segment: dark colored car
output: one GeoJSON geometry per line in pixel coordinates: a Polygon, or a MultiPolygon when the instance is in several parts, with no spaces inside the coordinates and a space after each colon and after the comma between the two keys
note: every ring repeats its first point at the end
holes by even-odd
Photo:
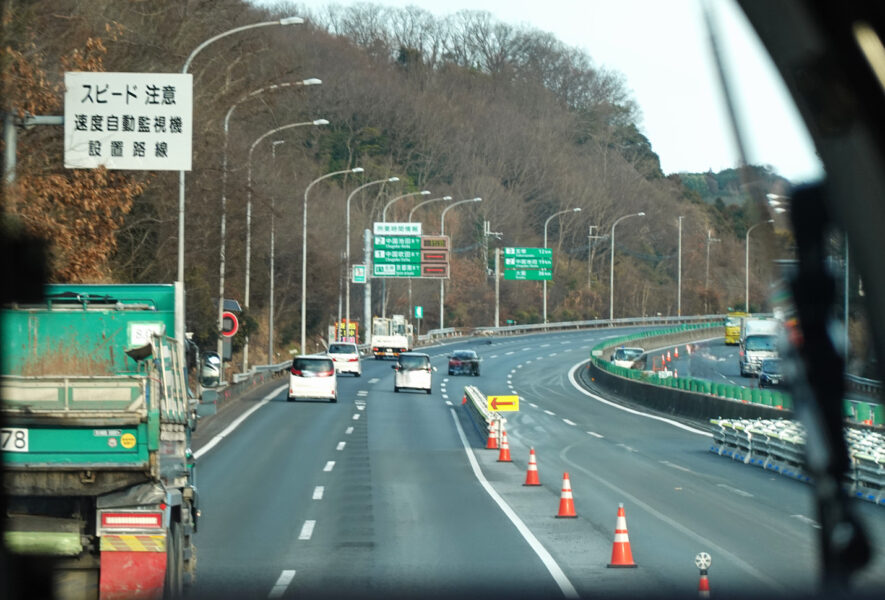
{"type": "Polygon", "coordinates": [[[481,360],[475,351],[471,350],[458,350],[449,356],[448,371],[448,375],[463,374],[468,374],[474,376],[480,376],[480,364],[481,360]]]}
{"type": "Polygon", "coordinates": [[[781,359],[777,358],[764,359],[761,364],[759,375],[759,388],[767,387],[782,386],[784,381],[781,363],[781,359]]]}

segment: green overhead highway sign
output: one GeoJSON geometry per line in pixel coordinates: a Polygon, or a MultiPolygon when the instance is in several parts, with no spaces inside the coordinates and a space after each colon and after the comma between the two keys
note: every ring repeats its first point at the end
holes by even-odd
{"type": "Polygon", "coordinates": [[[552,269],[531,269],[527,270],[515,269],[508,269],[504,271],[504,280],[520,280],[533,281],[552,280],[552,269]]]}
{"type": "Polygon", "coordinates": [[[414,264],[373,264],[373,277],[417,277],[421,276],[421,266],[419,262],[414,264]]]}
{"type": "Polygon", "coordinates": [[[374,249],[393,250],[419,250],[421,247],[421,242],[422,238],[419,236],[409,236],[379,235],[374,237],[374,249]]]}
{"type": "Polygon", "coordinates": [[[541,257],[552,258],[552,249],[548,248],[533,248],[511,247],[504,247],[504,253],[505,259],[515,257],[534,257],[536,258],[541,257]]]}
{"type": "Polygon", "coordinates": [[[374,252],[374,260],[375,264],[421,264],[421,250],[382,250],[376,249],[374,252]]]}
{"type": "Polygon", "coordinates": [[[542,257],[532,257],[519,256],[515,257],[504,257],[504,269],[552,269],[553,265],[552,258],[542,257]]]}

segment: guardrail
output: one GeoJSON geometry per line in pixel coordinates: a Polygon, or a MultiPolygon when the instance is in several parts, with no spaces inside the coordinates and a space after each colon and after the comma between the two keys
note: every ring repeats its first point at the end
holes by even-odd
{"type": "Polygon", "coordinates": [[[496,327],[449,328],[430,330],[418,337],[419,341],[429,342],[454,337],[466,337],[496,335],[514,335],[545,331],[554,331],[635,326],[669,324],[712,323],[721,323],[726,315],[716,314],[712,315],[672,317],[637,317],[613,319],[603,319],[549,323],[542,323],[496,327]]]}
{"type": "MultiPolygon", "coordinates": [[[[799,423],[789,420],[710,419],[711,424],[715,425],[713,443],[710,448],[712,452],[744,463],[758,466],[804,482],[813,481],[805,469],[805,452],[806,436],[804,427],[799,423]]],[[[850,468],[845,474],[844,485],[853,496],[879,504],[885,504],[885,436],[880,432],[845,426],[844,431],[850,459],[850,468]]]]}
{"type": "Polygon", "coordinates": [[[856,393],[877,398],[881,398],[882,390],[882,382],[875,380],[869,379],[854,375],[847,374],[845,377],[846,389],[856,393]]]}

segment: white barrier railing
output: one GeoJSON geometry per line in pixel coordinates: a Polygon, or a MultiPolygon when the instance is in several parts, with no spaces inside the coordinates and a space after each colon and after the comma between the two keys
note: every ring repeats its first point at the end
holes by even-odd
{"type": "MultiPolygon", "coordinates": [[[[799,422],[784,420],[714,419],[709,422],[719,426],[714,431],[714,440],[710,450],[720,455],[777,472],[783,475],[807,482],[812,480],[805,471],[805,450],[806,436],[804,427],[799,422]]],[[[858,498],[885,505],[885,435],[876,431],[846,427],[844,433],[851,462],[850,470],[845,474],[845,484],[851,494],[858,498]]]]}

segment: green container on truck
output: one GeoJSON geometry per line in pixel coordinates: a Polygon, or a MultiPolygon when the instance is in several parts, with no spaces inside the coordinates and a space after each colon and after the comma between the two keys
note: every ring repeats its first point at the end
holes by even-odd
{"type": "Polygon", "coordinates": [[[193,542],[199,511],[189,439],[196,422],[197,399],[188,398],[186,354],[182,341],[174,339],[176,298],[181,292],[176,285],[46,285],[44,303],[8,306],[0,310],[0,393],[3,425],[0,433],[7,512],[4,521],[4,541],[8,552],[51,557],[56,598],[154,598],[179,596],[195,572],[196,554],[193,542]]]}

